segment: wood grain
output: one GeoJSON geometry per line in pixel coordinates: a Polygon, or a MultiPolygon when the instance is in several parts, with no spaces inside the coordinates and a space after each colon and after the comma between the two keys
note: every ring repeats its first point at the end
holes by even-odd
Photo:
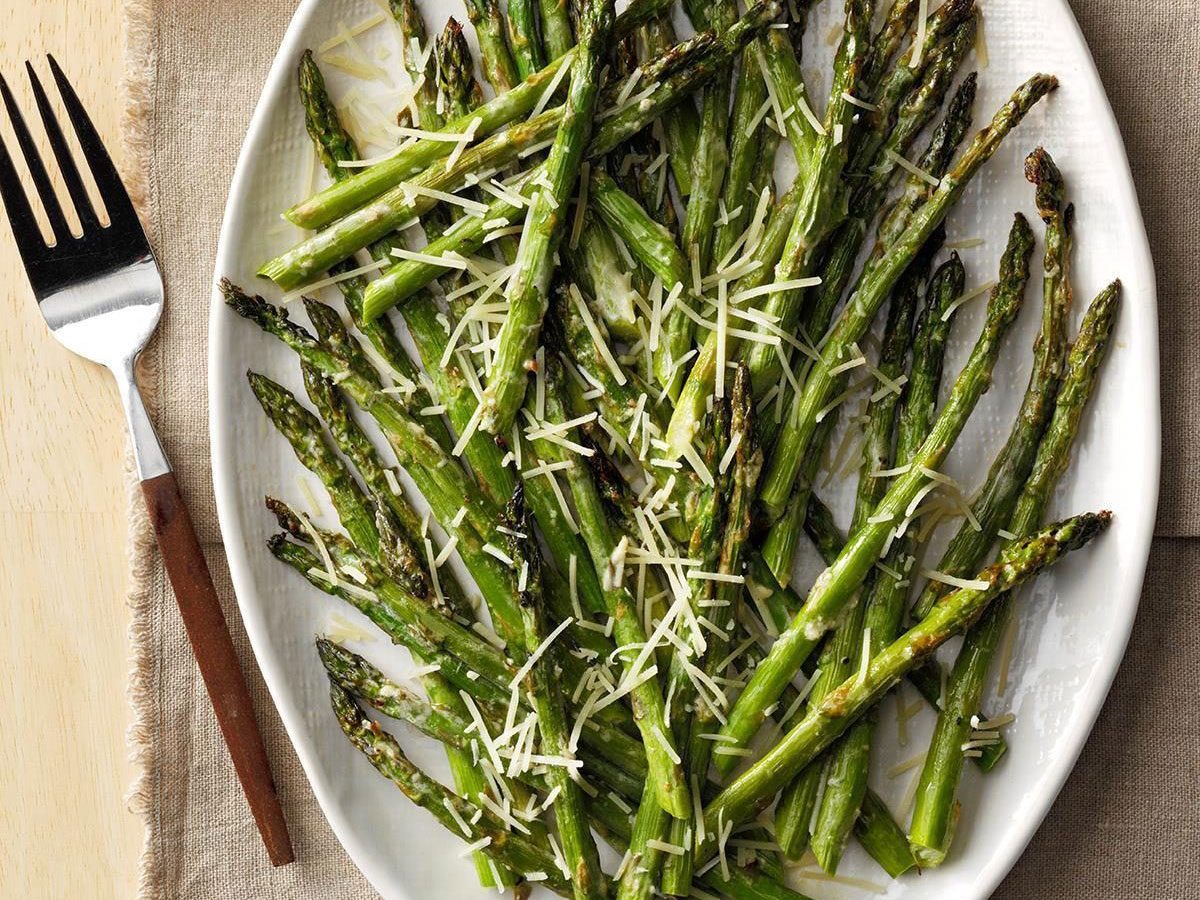
{"type": "Polygon", "coordinates": [[[169,471],[140,482],[163,562],[199,669],[215,709],[215,713],[234,766],[273,865],[282,866],[293,862],[295,857],[248,688],[206,560],[174,472],[169,471]]]}
{"type": "MultiPolygon", "coordinates": [[[[0,734],[0,896],[124,898],[135,894],[142,826],[123,801],[134,772],[126,757],[124,732],[130,717],[125,691],[127,665],[126,552],[126,502],[123,478],[124,432],[115,390],[107,372],[71,355],[50,337],[30,293],[6,223],[0,223],[0,305],[0,528],[6,548],[0,555],[0,582],[7,591],[0,605],[0,706],[5,718],[0,734]]],[[[68,73],[120,166],[121,1],[113,0],[0,0],[0,68],[25,111],[34,110],[21,63],[52,52],[68,73]]],[[[7,121],[0,133],[12,147],[7,121]]]]}

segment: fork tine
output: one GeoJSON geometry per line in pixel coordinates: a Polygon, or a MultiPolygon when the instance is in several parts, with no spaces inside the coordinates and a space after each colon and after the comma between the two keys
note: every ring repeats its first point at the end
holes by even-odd
{"type": "Polygon", "coordinates": [[[0,192],[18,249],[27,269],[47,253],[40,230],[17,171],[4,141],[0,139],[0,192]]]}
{"type": "Polygon", "coordinates": [[[7,110],[18,145],[25,158],[31,176],[48,218],[55,241],[64,241],[70,234],[63,212],[48,175],[35,142],[26,125],[25,121],[6,80],[0,74],[0,95],[7,110]]]}
{"type": "Polygon", "coordinates": [[[126,190],[109,154],[77,95],[53,55],[47,54],[51,70],[80,145],[85,160],[89,166],[100,195],[107,209],[110,224],[136,228],[141,232],[141,226],[126,190]]]}
{"type": "Polygon", "coordinates": [[[87,231],[99,224],[99,219],[85,189],[73,156],[67,144],[61,127],[38,76],[31,63],[26,61],[26,69],[32,85],[38,110],[53,152],[56,158],[69,194],[79,217],[83,231],[87,231]]]}

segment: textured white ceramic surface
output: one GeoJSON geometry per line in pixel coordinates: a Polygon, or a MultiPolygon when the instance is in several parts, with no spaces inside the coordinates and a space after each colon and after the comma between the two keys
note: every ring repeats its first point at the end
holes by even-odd
{"type": "MultiPolygon", "coordinates": [[[[1049,148],[1065,174],[1077,211],[1073,274],[1077,323],[1086,302],[1114,276],[1123,279],[1126,294],[1113,349],[1078,443],[1074,465],[1054,503],[1055,514],[1105,507],[1116,513],[1113,529],[1091,548],[1070,558],[1024,593],[1009,685],[988,707],[1017,714],[1007,733],[1011,752],[993,774],[983,778],[969,766],[960,795],[963,812],[952,854],[945,866],[892,884],[858,847],[851,846],[841,873],[874,881],[892,898],[985,898],[1009,869],[1044,817],[1089,733],[1123,653],[1139,596],[1155,512],[1159,465],[1158,351],[1153,266],[1122,142],[1095,68],[1065,0],[992,0],[985,5],[987,64],[980,67],[977,126],[1032,72],[1058,74],[1063,86],[1033,111],[976,180],[947,224],[949,241],[984,241],[962,252],[970,286],[992,280],[1011,215],[1021,210],[1041,233],[1021,164],[1026,153],[1040,143],[1049,148]]],[[[312,475],[303,475],[285,442],[270,427],[244,382],[247,368],[263,371],[299,390],[297,360],[281,345],[229,312],[214,291],[210,333],[210,394],[213,472],[222,529],[242,614],[264,675],[320,802],[343,845],[385,898],[482,897],[471,866],[458,857],[462,846],[382,780],[341,734],[329,712],[325,677],[312,644],[314,634],[335,630],[397,677],[414,668],[407,655],[372,633],[363,618],[311,588],[272,559],[264,543],[273,526],[260,501],[267,491],[304,505],[298,476],[307,478],[332,524],[326,496],[312,475]]],[[[277,214],[321,181],[303,125],[293,76],[300,53],[379,10],[371,0],[306,0],[301,4],[271,70],[237,165],[217,254],[216,277],[227,276],[277,301],[279,291],[253,278],[257,265],[301,236],[277,214]]],[[[1029,287],[1028,305],[996,370],[995,385],[981,403],[945,468],[964,485],[976,485],[1009,427],[1026,379],[1040,295],[1040,273],[1029,287]]],[[[898,745],[893,700],[887,700],[872,783],[900,811],[916,770],[889,780],[886,769],[922,750],[932,720],[923,714],[914,721],[908,747],[898,745]]],[[[826,55],[840,12],[825,0],[809,28],[806,70],[819,82],[815,61],[826,55]]],[[[982,302],[959,311],[947,373],[957,371],[981,320],[982,302]]],[[[395,95],[331,70],[331,90],[343,99],[353,88],[394,113],[395,95]]],[[[406,749],[421,764],[445,778],[444,760],[431,742],[395,726],[406,749]]],[[[382,66],[396,70],[396,33],[385,23],[358,38],[370,53],[392,53],[382,66]]],[[[818,899],[864,895],[863,889],[800,878],[795,886],[818,899]]],[[[424,0],[430,25],[463,10],[446,0],[424,0]]],[[[822,488],[844,518],[853,484],[822,488]]]]}

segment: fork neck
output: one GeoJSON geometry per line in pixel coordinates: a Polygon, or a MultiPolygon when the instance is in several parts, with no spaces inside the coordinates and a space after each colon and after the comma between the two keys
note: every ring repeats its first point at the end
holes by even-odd
{"type": "Polygon", "coordinates": [[[163,450],[148,413],[134,375],[134,359],[125,362],[121,368],[114,367],[113,372],[125,412],[139,481],[144,481],[171,471],[171,467],[163,450]]]}

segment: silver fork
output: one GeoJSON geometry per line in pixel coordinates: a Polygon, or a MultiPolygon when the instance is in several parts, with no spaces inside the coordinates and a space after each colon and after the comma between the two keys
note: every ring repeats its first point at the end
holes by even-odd
{"type": "Polygon", "coordinates": [[[19,146],[54,235],[51,244],[45,242],[6,145],[0,140],[0,193],[38,305],[51,332],[68,350],[107,367],[114,374],[126,414],[137,468],[149,514],[190,641],[238,775],[273,864],[284,865],[294,857],[248,691],[212,580],[174,475],[149,418],[134,376],[134,364],[159,322],[164,302],[163,284],[152,250],[114,165],[78,97],[52,56],[49,65],[68,117],[109,217],[106,226],[91,204],[61,126],[32,64],[25,62],[38,109],[68,194],[81,223],[81,233],[73,236],[40,155],[7,83],[0,75],[0,91],[19,146]]]}

